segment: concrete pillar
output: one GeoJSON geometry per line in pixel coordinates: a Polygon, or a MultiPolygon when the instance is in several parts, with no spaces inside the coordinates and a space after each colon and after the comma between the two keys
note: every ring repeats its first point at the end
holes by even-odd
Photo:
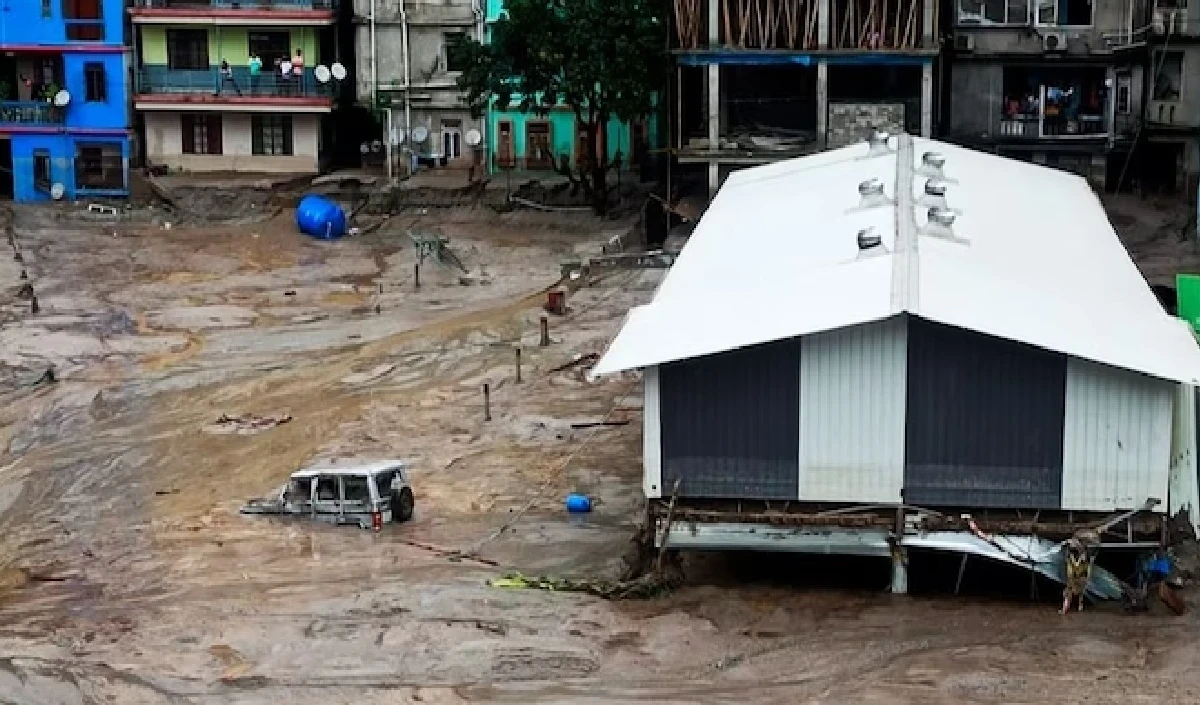
{"type": "MultiPolygon", "coordinates": [[[[720,146],[721,108],[720,93],[720,72],[718,64],[710,64],[707,68],[707,134],[710,150],[717,151],[720,146]]],[[[708,41],[711,48],[717,48],[721,45],[720,28],[720,6],[717,0],[707,0],[708,41]]],[[[708,191],[710,200],[714,197],[720,185],[718,161],[711,159],[708,163],[708,191]]]]}
{"type": "Polygon", "coordinates": [[[817,108],[816,112],[817,124],[817,141],[823,150],[827,145],[828,93],[828,64],[822,58],[817,65],[817,83],[816,92],[817,108]]]}
{"type": "Polygon", "coordinates": [[[906,551],[900,545],[894,545],[892,551],[892,578],[890,591],[894,594],[908,594],[908,567],[906,551]]]}
{"type": "Polygon", "coordinates": [[[825,49],[829,48],[830,42],[830,30],[831,4],[832,0],[819,0],[817,21],[818,29],[818,48],[825,49]]]}
{"type": "Polygon", "coordinates": [[[922,39],[921,46],[924,48],[936,48],[935,37],[934,19],[936,11],[936,0],[922,0],[923,4],[922,9],[923,26],[922,31],[922,39]]]}
{"type": "Polygon", "coordinates": [[[933,68],[932,63],[925,63],[922,67],[921,94],[921,113],[920,134],[924,137],[932,137],[933,109],[933,68]]]}
{"type": "MultiPolygon", "coordinates": [[[[720,149],[720,74],[718,65],[713,64],[708,66],[707,95],[708,100],[707,113],[707,135],[710,149],[714,152],[720,149]]],[[[719,185],[719,173],[718,166],[715,161],[711,161],[708,166],[708,187],[710,200],[715,195],[719,185]]]]}
{"type": "Polygon", "coordinates": [[[707,0],[707,5],[708,41],[710,48],[717,48],[720,44],[720,6],[717,0],[707,0]]]}

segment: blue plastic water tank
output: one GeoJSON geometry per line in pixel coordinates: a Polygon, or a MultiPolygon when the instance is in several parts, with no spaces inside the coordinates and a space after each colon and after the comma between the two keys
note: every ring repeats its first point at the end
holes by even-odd
{"type": "Polygon", "coordinates": [[[300,231],[314,238],[326,240],[338,239],[346,234],[347,226],[345,213],[339,205],[326,197],[315,194],[311,194],[302,198],[297,207],[295,213],[296,224],[300,231]]]}
{"type": "Polygon", "coordinates": [[[565,502],[567,511],[573,513],[583,513],[590,512],[592,508],[591,500],[588,496],[580,494],[572,493],[567,496],[565,502]]]}

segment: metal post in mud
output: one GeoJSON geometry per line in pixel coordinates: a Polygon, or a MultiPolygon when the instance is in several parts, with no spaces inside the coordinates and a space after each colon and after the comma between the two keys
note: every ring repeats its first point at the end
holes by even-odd
{"type": "Polygon", "coordinates": [[[549,327],[549,320],[547,315],[543,314],[539,317],[540,331],[540,340],[539,345],[542,347],[546,347],[550,344],[549,327]]]}
{"type": "Polygon", "coordinates": [[[969,555],[968,553],[964,553],[961,559],[954,594],[959,595],[969,555]]]}
{"type": "Polygon", "coordinates": [[[519,344],[514,346],[515,356],[515,363],[516,383],[522,383],[521,364],[521,348],[519,344]]]}
{"type": "Polygon", "coordinates": [[[485,421],[490,421],[492,420],[490,408],[490,385],[484,382],[483,386],[484,408],[485,421]]]}
{"type": "Polygon", "coordinates": [[[39,303],[36,294],[32,294],[31,297],[31,313],[35,315],[39,313],[40,309],[39,303]]]}
{"type": "Polygon", "coordinates": [[[414,288],[419,290],[420,286],[420,262],[414,264],[414,288]]]}

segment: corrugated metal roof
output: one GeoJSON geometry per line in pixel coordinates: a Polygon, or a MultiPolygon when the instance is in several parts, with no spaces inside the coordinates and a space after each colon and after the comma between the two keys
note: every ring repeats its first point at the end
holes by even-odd
{"type": "Polygon", "coordinates": [[[1200,384],[1200,347],[1189,332],[1166,314],[1117,237],[1099,201],[1085,180],[1069,173],[904,134],[890,139],[891,153],[872,156],[866,143],[732,173],[706,212],[651,303],[633,309],[593,373],[605,374],[883,319],[903,313],[1171,380],[1200,384]],[[952,241],[928,232],[927,168],[921,158],[930,151],[946,158],[942,170],[946,204],[955,216],[952,241]],[[858,185],[872,179],[882,180],[887,203],[864,209],[858,185]],[[867,227],[880,237],[884,249],[862,257],[856,235],[867,227]]]}

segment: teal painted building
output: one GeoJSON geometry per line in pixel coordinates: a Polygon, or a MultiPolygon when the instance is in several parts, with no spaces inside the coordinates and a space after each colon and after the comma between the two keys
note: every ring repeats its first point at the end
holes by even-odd
{"type": "MultiPolygon", "coordinates": [[[[566,107],[552,109],[546,114],[527,113],[517,110],[514,106],[504,110],[494,103],[488,109],[485,140],[488,168],[493,173],[509,169],[519,171],[550,171],[565,155],[573,165],[578,165],[586,155],[586,134],[581,134],[573,111],[566,107]]],[[[640,170],[648,161],[654,146],[658,144],[658,132],[655,115],[651,114],[640,120],[629,123],[611,119],[604,134],[603,143],[597,147],[606,151],[610,164],[620,156],[621,170],[640,170]]],[[[503,0],[488,0],[486,19],[489,28],[503,14],[503,0]]]]}

